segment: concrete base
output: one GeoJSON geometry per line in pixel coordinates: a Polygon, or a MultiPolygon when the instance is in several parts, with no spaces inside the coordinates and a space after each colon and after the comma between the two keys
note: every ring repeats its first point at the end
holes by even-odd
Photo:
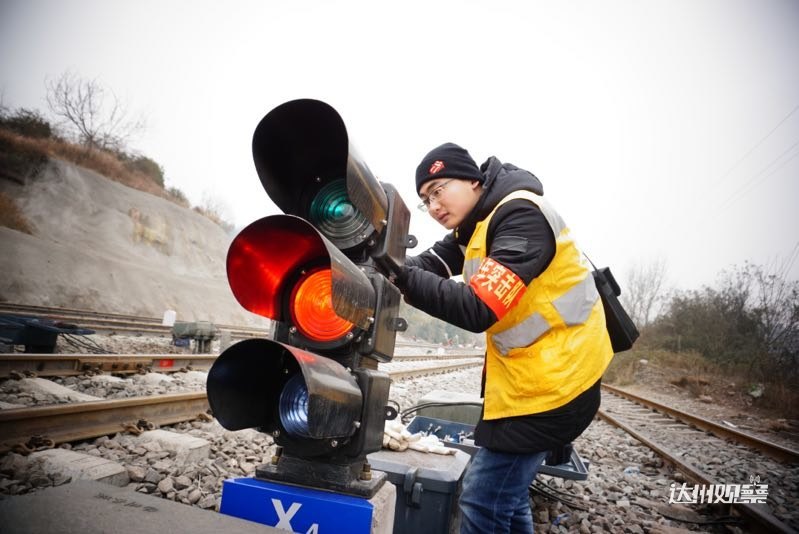
{"type": "Polygon", "coordinates": [[[138,436],[137,440],[143,443],[150,442],[157,442],[165,451],[176,452],[176,462],[193,463],[208,458],[210,453],[210,443],[204,439],[184,434],[180,434],[164,430],[159,429],[157,430],[147,431],[138,436]]]}
{"type": "Polygon", "coordinates": [[[116,376],[104,374],[99,374],[101,375],[96,375],[91,379],[96,382],[107,383],[116,383],[123,382],[125,379],[116,376]]]}
{"type": "Polygon", "coordinates": [[[172,377],[168,375],[161,373],[151,372],[143,375],[134,375],[133,380],[138,383],[142,384],[155,386],[160,385],[163,381],[170,383],[174,381],[172,377]]]}
{"type": "Polygon", "coordinates": [[[73,480],[82,479],[91,480],[122,487],[129,483],[129,477],[125,467],[115,462],[102,458],[65,449],[53,449],[32,453],[29,457],[29,461],[40,461],[45,473],[54,474],[58,473],[71,476],[73,480]]]}
{"type": "Polygon", "coordinates": [[[257,534],[285,532],[267,526],[104,484],[88,481],[77,482],[27,495],[7,497],[0,500],[0,516],[2,520],[2,532],[10,534],[36,534],[50,532],[72,532],[84,534],[150,534],[162,532],[202,534],[216,534],[228,532],[240,534],[257,534]]]}
{"type": "Polygon", "coordinates": [[[369,501],[374,508],[372,520],[372,525],[371,534],[392,534],[394,529],[396,493],[396,487],[390,483],[385,483],[383,486],[369,501]]]}
{"type": "Polygon", "coordinates": [[[184,374],[184,380],[188,382],[194,382],[201,383],[205,384],[207,381],[208,373],[200,371],[189,371],[184,374]]]}
{"type": "Polygon", "coordinates": [[[30,393],[50,394],[62,399],[66,399],[73,402],[80,402],[102,400],[101,398],[88,395],[74,391],[66,387],[59,385],[52,381],[40,378],[25,378],[19,381],[20,390],[30,393]]]}

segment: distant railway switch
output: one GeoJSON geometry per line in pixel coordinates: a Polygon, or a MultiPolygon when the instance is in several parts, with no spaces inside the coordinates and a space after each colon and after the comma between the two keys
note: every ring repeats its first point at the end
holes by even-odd
{"type": "Polygon", "coordinates": [[[219,332],[219,330],[214,323],[203,321],[195,322],[175,322],[172,328],[173,343],[177,346],[184,346],[187,341],[194,340],[194,346],[193,353],[202,354],[210,353],[211,349],[211,342],[215,339],[219,332]]]}

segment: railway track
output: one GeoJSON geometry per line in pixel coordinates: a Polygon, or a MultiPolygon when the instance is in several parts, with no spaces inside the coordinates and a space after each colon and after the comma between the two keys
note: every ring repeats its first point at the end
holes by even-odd
{"type": "Polygon", "coordinates": [[[208,370],[216,359],[217,355],[195,354],[33,354],[16,353],[14,354],[0,354],[0,378],[10,378],[18,376],[59,377],[76,376],[92,373],[130,374],[151,371],[167,373],[185,370],[208,370]]]}
{"type": "MultiPolygon", "coordinates": [[[[769,505],[734,504],[730,511],[745,518],[752,529],[773,532],[791,532],[798,526],[790,520],[781,521],[779,508],[795,509],[799,503],[799,467],[796,463],[796,452],[784,447],[768,451],[769,445],[755,445],[753,436],[740,437],[729,433],[727,428],[715,429],[724,439],[708,434],[714,429],[698,430],[689,426],[714,424],[655,403],[645,407],[647,400],[635,396],[634,401],[617,396],[626,392],[607,387],[603,395],[603,408],[600,417],[627,432],[662,456],[694,484],[740,484],[749,482],[749,476],[758,474],[769,484],[769,505]],[[793,481],[796,490],[784,490],[781,481],[793,481]],[[746,446],[727,441],[745,439],[746,446]],[[794,462],[788,465],[778,462],[794,462]]],[[[135,423],[165,425],[207,417],[208,406],[204,391],[5,410],[0,410],[0,454],[16,448],[28,449],[90,439],[130,429],[135,423]]],[[[99,365],[96,369],[117,374],[134,371],[131,365],[138,361],[146,369],[169,372],[190,366],[196,369],[207,368],[216,356],[205,355],[38,355],[47,360],[48,366],[37,372],[42,376],[68,376],[69,372],[79,373],[75,361],[85,358],[80,364],[99,365]],[[164,360],[175,360],[171,365],[159,364],[164,360]],[[128,369],[119,370],[122,363],[129,365],[128,369]]],[[[434,355],[409,355],[379,366],[396,381],[481,366],[483,357],[451,355],[445,357],[434,355]]],[[[37,355],[20,355],[0,356],[0,371],[9,357],[34,360],[37,355]]]]}
{"type": "MultiPolygon", "coordinates": [[[[7,452],[22,444],[44,440],[53,445],[115,433],[138,421],[145,421],[161,425],[196,419],[209,409],[205,391],[171,394],[31,407],[0,410],[0,453],[7,452]]],[[[381,364],[390,367],[385,369],[392,379],[398,380],[466,369],[482,364],[482,360],[471,358],[444,363],[433,361],[428,365],[413,364],[413,369],[406,364],[381,364]]],[[[167,368],[154,366],[150,362],[161,362],[173,360],[177,355],[132,355],[128,356],[112,355],[82,355],[95,364],[112,365],[126,359],[137,360],[157,371],[176,371],[180,368],[174,363],[167,368]]],[[[55,357],[54,366],[45,368],[47,376],[69,376],[75,373],[74,367],[60,370],[58,363],[74,364],[78,360],[69,355],[38,355],[39,358],[49,360],[55,357]]],[[[184,355],[184,360],[174,360],[183,363],[190,362],[210,366],[216,356],[184,355]]],[[[0,363],[13,362],[16,355],[1,355],[0,363]]],[[[35,357],[20,354],[17,361],[36,361],[35,357]]]]}
{"type": "Polygon", "coordinates": [[[0,410],[0,452],[35,447],[35,443],[45,443],[54,445],[112,434],[134,427],[143,421],[157,425],[166,425],[196,419],[209,410],[205,391],[87,402],[4,410],[0,410]]]}
{"type": "Polygon", "coordinates": [[[748,484],[751,477],[758,476],[770,486],[768,504],[731,503],[728,510],[745,518],[757,528],[770,532],[794,532],[799,526],[795,521],[783,522],[777,509],[796,510],[799,506],[799,465],[797,461],[799,453],[759,438],[723,427],[703,418],[674,409],[625,392],[621,390],[603,385],[603,397],[599,417],[626,432],[653,450],[671,464],[689,480],[698,485],[748,484]]]}
{"type": "MultiPolygon", "coordinates": [[[[159,335],[171,336],[172,327],[162,325],[162,319],[142,316],[100,312],[77,309],[15,304],[2,302],[0,306],[0,314],[37,316],[70,324],[74,324],[100,332],[105,333],[159,335]]],[[[216,324],[218,329],[231,332],[231,338],[240,339],[255,337],[264,337],[269,335],[268,329],[216,324]]]]}
{"type": "Polygon", "coordinates": [[[442,354],[444,355],[429,354],[394,355],[392,362],[423,361],[432,360],[450,360],[468,358],[482,358],[484,353],[466,353],[462,354],[442,354]]]}
{"type": "MultiPolygon", "coordinates": [[[[77,376],[89,373],[106,373],[122,375],[152,371],[168,373],[191,369],[203,371],[208,370],[216,359],[218,355],[199,354],[44,354],[12,353],[14,354],[0,354],[0,379],[20,376],[56,377],[77,376]]],[[[439,366],[439,372],[460,368],[465,362],[471,365],[482,365],[482,357],[477,355],[408,355],[394,358],[392,362],[381,365],[396,378],[405,378],[417,376],[417,372],[425,374],[424,368],[439,366]],[[427,367],[423,365],[417,369],[404,370],[408,362],[423,362],[431,362],[427,367]],[[451,362],[442,366],[439,362],[451,362]]]]}

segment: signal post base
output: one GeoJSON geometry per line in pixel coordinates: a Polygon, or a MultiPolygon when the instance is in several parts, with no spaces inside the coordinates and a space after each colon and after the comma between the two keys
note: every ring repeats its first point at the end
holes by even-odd
{"type": "Polygon", "coordinates": [[[303,487],[250,478],[229,479],[224,482],[220,513],[289,531],[310,534],[320,534],[342,532],[357,534],[392,534],[395,511],[396,489],[393,484],[382,484],[378,491],[369,499],[303,487]]]}
{"type": "Polygon", "coordinates": [[[254,476],[258,479],[291,484],[367,498],[372,498],[381,488],[387,479],[386,473],[380,471],[371,471],[371,480],[361,480],[359,476],[363,468],[365,460],[346,464],[336,464],[324,462],[318,462],[290,456],[284,453],[276,465],[270,464],[264,464],[258,467],[254,476]]]}

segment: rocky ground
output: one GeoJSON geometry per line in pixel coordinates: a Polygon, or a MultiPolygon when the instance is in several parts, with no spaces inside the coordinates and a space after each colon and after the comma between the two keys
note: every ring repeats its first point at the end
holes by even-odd
{"type": "MultiPolygon", "coordinates": [[[[684,483],[682,476],[663,464],[657,455],[624,433],[597,419],[575,443],[575,447],[590,466],[588,480],[578,482],[540,475],[538,484],[545,484],[547,496],[537,493],[532,497],[537,532],[613,532],[624,533],[702,531],[721,531],[721,527],[712,523],[715,516],[701,505],[682,506],[668,503],[671,485],[684,483]]],[[[127,467],[131,490],[151,494],[206,509],[218,509],[224,479],[252,475],[257,465],[268,462],[275,450],[271,437],[252,430],[233,432],[223,429],[214,421],[194,421],[173,426],[167,429],[207,440],[212,445],[209,458],[187,464],[156,444],[141,444],[133,435],[121,433],[63,447],[116,461],[127,467]]],[[[166,377],[144,375],[125,380],[124,387],[97,377],[86,376],[62,379],[60,383],[74,391],[104,398],[198,390],[204,387],[204,373],[177,373],[166,377]]],[[[399,381],[392,386],[391,396],[403,409],[415,405],[419,398],[436,389],[466,392],[478,392],[481,371],[478,367],[467,370],[399,381]]],[[[69,482],[69,477],[47,474],[41,465],[20,454],[10,453],[0,457],[0,494],[19,494],[69,482]]],[[[173,349],[167,339],[113,336],[97,340],[100,345],[114,348],[116,352],[166,352],[173,349]]],[[[9,380],[0,385],[0,400],[22,404],[46,403],[48,399],[29,399],[14,392],[14,381],[9,380]]],[[[665,383],[655,390],[650,383],[645,392],[666,396],[671,390],[665,383]]],[[[672,394],[672,404],[688,402],[677,388],[672,394]]],[[[708,409],[708,403],[697,403],[708,409]]]]}

